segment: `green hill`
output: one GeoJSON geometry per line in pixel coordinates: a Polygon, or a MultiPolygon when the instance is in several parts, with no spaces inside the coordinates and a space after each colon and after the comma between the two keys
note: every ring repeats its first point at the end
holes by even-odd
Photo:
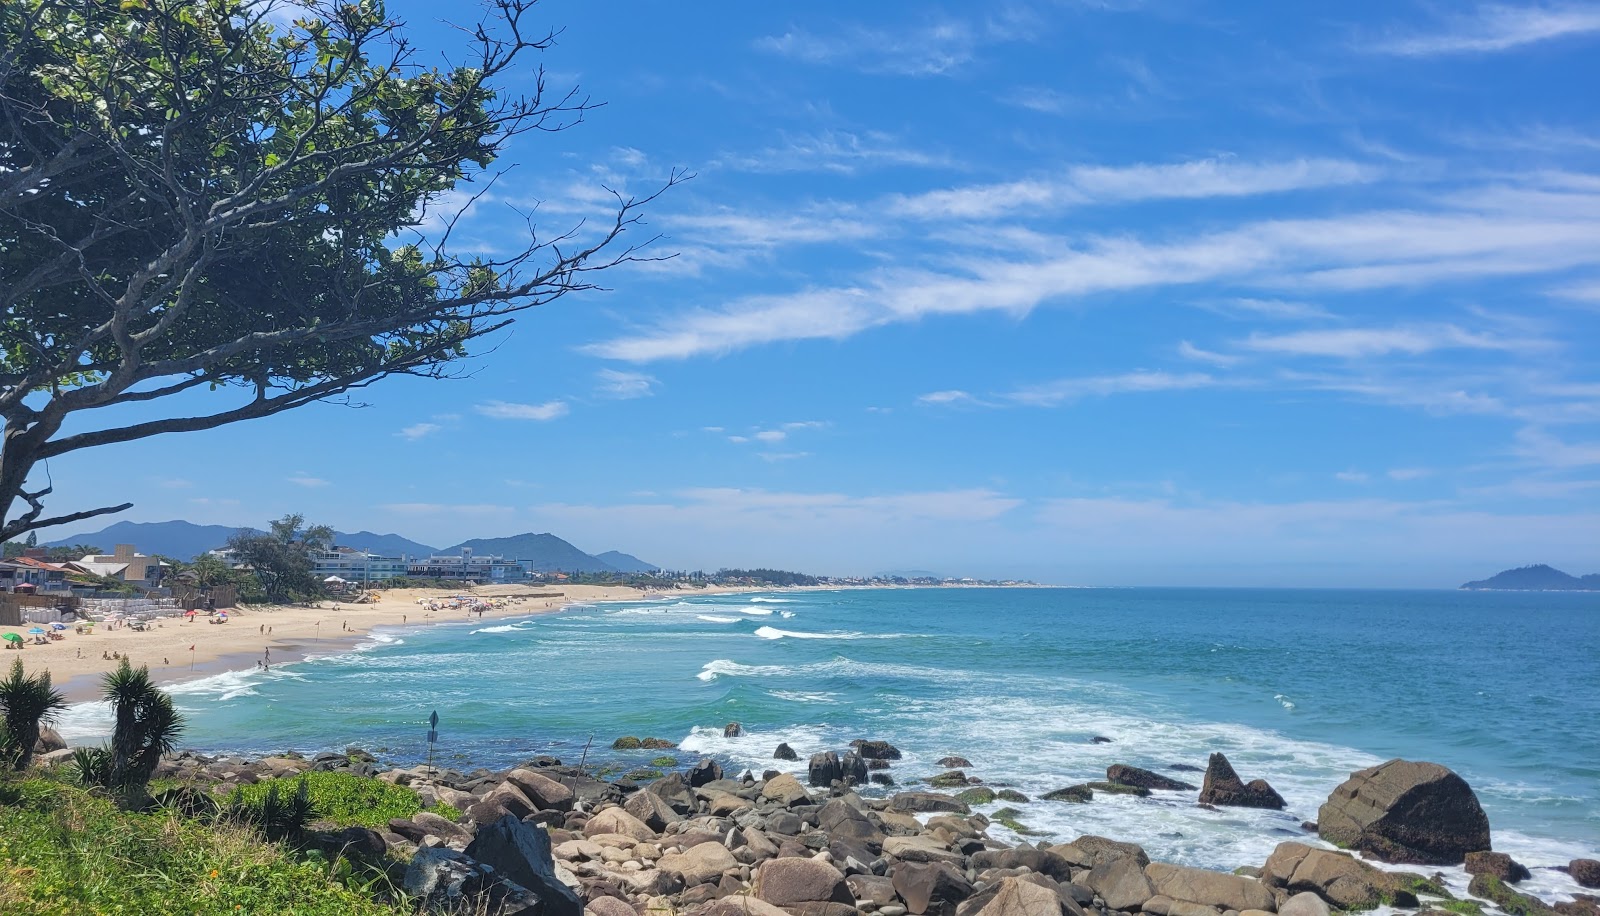
{"type": "Polygon", "coordinates": [[[1538,564],[1504,571],[1486,579],[1466,583],[1460,588],[1468,590],[1578,591],[1600,591],[1600,573],[1576,577],[1544,564],[1538,564]]]}
{"type": "Polygon", "coordinates": [[[582,551],[557,536],[547,533],[526,533],[507,537],[468,540],[447,549],[444,554],[456,554],[468,547],[477,555],[499,555],[512,560],[530,561],[533,569],[540,572],[614,572],[619,571],[602,560],[582,551]]]}

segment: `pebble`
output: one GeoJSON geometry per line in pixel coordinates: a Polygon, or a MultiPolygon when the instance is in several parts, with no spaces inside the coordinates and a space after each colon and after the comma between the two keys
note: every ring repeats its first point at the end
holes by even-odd
{"type": "Polygon", "coordinates": [[[897,904],[891,904],[878,909],[879,916],[905,916],[907,910],[905,906],[897,904]]]}

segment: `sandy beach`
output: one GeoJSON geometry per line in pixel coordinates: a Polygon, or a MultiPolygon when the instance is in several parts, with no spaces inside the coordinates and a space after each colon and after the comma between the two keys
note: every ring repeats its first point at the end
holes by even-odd
{"type": "MultiPolygon", "coordinates": [[[[483,617],[505,618],[556,612],[573,604],[753,590],[757,589],[715,586],[677,592],[644,592],[634,587],[579,585],[542,587],[534,583],[453,590],[427,589],[395,589],[376,592],[377,600],[362,605],[328,599],[309,606],[244,606],[230,610],[227,624],[210,624],[202,614],[189,623],[180,617],[156,619],[148,630],[96,627],[92,635],[67,630],[62,640],[0,653],[0,660],[8,669],[12,659],[20,657],[28,671],[48,670],[71,702],[97,698],[101,674],[118,666],[109,653],[125,655],[136,666],[146,664],[159,683],[171,683],[224,671],[251,668],[259,663],[280,664],[347,649],[377,627],[467,620],[465,610],[428,611],[419,601],[468,594],[487,599],[504,598],[506,606],[485,611],[483,617]]],[[[26,627],[0,627],[0,632],[26,633],[26,627]]]]}

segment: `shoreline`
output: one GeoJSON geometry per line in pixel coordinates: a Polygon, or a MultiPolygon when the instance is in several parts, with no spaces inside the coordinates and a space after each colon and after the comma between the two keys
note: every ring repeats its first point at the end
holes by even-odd
{"type": "MultiPolygon", "coordinates": [[[[63,641],[44,646],[33,645],[17,652],[28,672],[48,671],[70,704],[98,701],[101,678],[119,663],[103,654],[114,651],[127,656],[134,666],[148,665],[153,681],[164,687],[231,672],[255,670],[262,661],[275,666],[353,650],[381,628],[529,617],[558,613],[575,605],[665,599],[679,596],[792,591],[783,587],[717,586],[668,592],[643,592],[631,586],[566,586],[546,591],[525,586],[498,585],[459,590],[401,589],[382,591],[378,600],[365,605],[326,601],[314,606],[272,605],[229,609],[229,623],[184,622],[178,617],[157,619],[148,631],[97,628],[93,636],[67,632],[63,641]],[[481,615],[455,610],[427,611],[418,600],[444,600],[461,594],[488,600],[507,599],[505,606],[487,608],[481,615]]],[[[8,667],[13,656],[0,656],[8,667]]]]}

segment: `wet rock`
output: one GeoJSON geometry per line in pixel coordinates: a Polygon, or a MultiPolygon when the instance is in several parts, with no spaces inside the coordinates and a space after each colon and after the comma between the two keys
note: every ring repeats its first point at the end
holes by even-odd
{"type": "Polygon", "coordinates": [[[947,771],[932,777],[927,781],[929,785],[936,788],[955,788],[964,787],[970,783],[966,774],[961,769],[947,771]]]}
{"type": "Polygon", "coordinates": [[[794,761],[799,759],[797,753],[786,743],[780,743],[775,750],[773,756],[774,759],[794,761]]]}
{"type": "Polygon", "coordinates": [[[890,774],[881,772],[870,773],[870,782],[874,784],[886,786],[893,786],[897,784],[890,774]]]}
{"type": "Polygon", "coordinates": [[[851,742],[851,746],[862,758],[870,760],[899,760],[903,757],[901,751],[886,741],[856,739],[851,742]]]}
{"type": "Polygon", "coordinates": [[[841,772],[841,781],[848,785],[865,785],[868,781],[868,767],[865,759],[856,753],[852,752],[844,755],[840,762],[841,772]]]}
{"type": "Polygon", "coordinates": [[[1369,909],[1386,901],[1397,905],[1408,900],[1414,905],[1416,897],[1408,885],[1422,880],[1420,876],[1381,870],[1346,853],[1314,848],[1294,841],[1279,844],[1263,866],[1261,876],[1262,883],[1271,888],[1281,888],[1290,893],[1312,892],[1339,909],[1350,910],[1369,909]]]}
{"type": "Polygon", "coordinates": [[[1103,736],[1095,736],[1091,739],[1091,743],[1098,744],[1104,744],[1113,743],[1111,738],[1103,736]]]}
{"type": "Polygon", "coordinates": [[[1357,772],[1333,792],[1318,813],[1319,836],[1337,846],[1360,851],[1388,863],[1461,864],[1468,852],[1491,849],[1489,822],[1471,788],[1460,776],[1437,764],[1397,759],[1357,772]]]}
{"type": "Polygon", "coordinates": [[[639,738],[632,736],[620,737],[613,742],[612,748],[616,750],[636,750],[641,748],[642,744],[639,738]]]}
{"type": "Polygon", "coordinates": [[[1196,786],[1160,775],[1148,770],[1121,764],[1114,764],[1106,769],[1107,782],[1128,786],[1132,786],[1155,790],[1182,791],[1194,791],[1196,786]]]}
{"type": "Polygon", "coordinates": [[[1078,803],[1086,803],[1093,800],[1093,791],[1086,785],[1079,784],[1051,791],[1041,797],[1045,800],[1078,803]]]}
{"type": "Polygon", "coordinates": [[[951,796],[936,793],[920,792],[903,792],[892,797],[889,806],[891,811],[906,813],[948,812],[964,814],[970,813],[970,807],[951,796]]]}
{"type": "Polygon", "coordinates": [[[1568,866],[1568,871],[1571,877],[1581,886],[1588,888],[1600,888],[1600,860],[1588,859],[1573,859],[1568,866]]]}
{"type": "Polygon", "coordinates": [[[909,913],[930,916],[955,916],[958,906],[972,894],[973,886],[957,868],[943,863],[918,864],[908,862],[896,867],[892,877],[893,888],[905,902],[909,913]]]}
{"type": "Polygon", "coordinates": [[[1139,797],[1146,797],[1150,796],[1150,790],[1144,787],[1101,781],[1095,781],[1084,784],[1091,790],[1109,795],[1129,795],[1139,797]]]}
{"type": "Polygon", "coordinates": [[[1508,854],[1489,851],[1478,851],[1466,853],[1464,864],[1466,872],[1471,875],[1488,874],[1508,883],[1516,883],[1530,878],[1531,874],[1527,868],[1514,860],[1508,854]]]}
{"type": "Polygon", "coordinates": [[[1282,810],[1286,805],[1284,799],[1264,780],[1258,779],[1246,784],[1238,776],[1223,753],[1211,754],[1199,798],[1202,804],[1282,810]]]}
{"type": "Polygon", "coordinates": [[[996,794],[997,800],[1013,803],[1027,803],[1031,800],[1026,795],[1018,791],[1011,789],[1001,789],[996,794]]]}
{"type": "Polygon", "coordinates": [[[1178,901],[1187,901],[1226,910],[1272,910],[1275,906],[1274,896],[1268,888],[1259,882],[1246,878],[1208,870],[1160,863],[1150,863],[1144,870],[1156,893],[1178,901]]]}
{"type": "Polygon", "coordinates": [[[584,908],[576,893],[558,878],[547,833],[543,829],[527,825],[508,817],[481,828],[465,853],[469,858],[493,869],[500,876],[533,893],[539,899],[538,916],[583,916],[584,908]]]}
{"type": "Polygon", "coordinates": [[[1155,895],[1154,888],[1137,858],[1129,854],[1098,862],[1082,880],[1089,887],[1104,901],[1109,909],[1133,911],[1141,908],[1145,902],[1155,895]]]}
{"type": "Polygon", "coordinates": [[[957,794],[956,798],[966,804],[971,805],[982,805],[994,802],[998,796],[995,791],[986,787],[979,786],[967,789],[957,794]]]}
{"type": "Polygon", "coordinates": [[[1468,888],[1470,894],[1492,901],[1497,906],[1513,916],[1551,916],[1555,911],[1538,899],[1515,891],[1498,878],[1487,874],[1480,874],[1473,877],[1468,888]]]}
{"type": "Polygon", "coordinates": [[[943,767],[951,769],[962,768],[970,768],[974,765],[968,759],[958,756],[947,756],[937,761],[937,765],[943,767]]]}
{"type": "Polygon", "coordinates": [[[843,770],[842,763],[838,755],[832,751],[816,753],[809,759],[808,774],[808,784],[814,787],[828,787],[843,778],[843,770]]]}
{"type": "Polygon", "coordinates": [[[703,757],[688,771],[687,780],[691,788],[701,787],[709,783],[723,778],[723,771],[717,763],[709,758],[703,757]]]}
{"type": "Polygon", "coordinates": [[[735,738],[744,736],[744,731],[741,724],[737,722],[729,722],[724,729],[724,738],[735,738]]]}

